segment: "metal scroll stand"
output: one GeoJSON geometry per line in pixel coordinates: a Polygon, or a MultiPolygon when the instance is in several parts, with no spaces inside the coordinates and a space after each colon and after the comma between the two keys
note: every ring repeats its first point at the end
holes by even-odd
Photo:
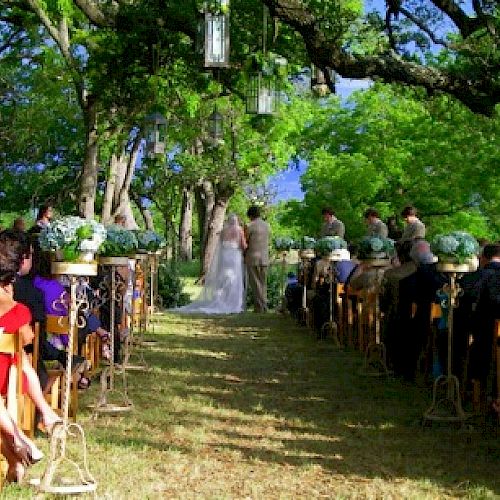
{"type": "Polygon", "coordinates": [[[312,259],[316,256],[313,250],[302,250],[299,252],[299,256],[302,262],[303,274],[303,282],[302,305],[299,316],[300,323],[307,326],[310,322],[310,313],[309,309],[307,305],[307,285],[311,264],[312,259]]]}
{"type": "Polygon", "coordinates": [[[328,270],[329,284],[329,320],[322,325],[322,337],[331,336],[336,346],[340,348],[341,344],[338,334],[338,326],[335,320],[334,305],[334,291],[336,283],[337,272],[335,268],[335,263],[343,259],[332,253],[328,258],[329,264],[328,270]]]}
{"type": "Polygon", "coordinates": [[[387,366],[387,357],[385,344],[381,342],[380,301],[380,290],[384,269],[388,265],[389,261],[384,259],[374,259],[369,262],[376,269],[375,292],[374,297],[375,303],[374,307],[375,311],[375,337],[374,341],[370,342],[366,348],[364,364],[362,374],[369,376],[387,376],[391,373],[387,366]]]}
{"type": "Polygon", "coordinates": [[[88,467],[86,441],[83,429],[79,424],[69,422],[69,409],[72,375],[72,363],[75,331],[84,325],[78,323],[77,313],[80,307],[88,307],[88,300],[84,292],[79,293],[77,298],[78,276],[95,276],[97,272],[97,264],[54,262],[52,266],[52,274],[68,276],[70,284],[69,325],[66,370],[65,368],[64,388],[62,396],[62,421],[55,423],[51,434],[50,451],[46,468],[41,478],[32,480],[31,484],[44,493],[69,495],[95,492],[97,484],[88,467]],[[79,440],[82,452],[82,457],[80,463],[68,457],[68,441],[71,437],[79,440]]]}
{"type": "Polygon", "coordinates": [[[447,370],[446,375],[439,376],[435,381],[433,387],[433,398],[432,403],[428,410],[424,413],[423,418],[424,423],[428,421],[463,422],[468,418],[462,407],[459,386],[459,380],[452,372],[453,317],[454,310],[458,305],[458,299],[461,289],[457,282],[457,278],[462,274],[473,271],[473,269],[467,264],[437,263],[437,270],[449,274],[450,278],[449,285],[443,287],[443,291],[448,295],[448,326],[447,361],[447,370]]]}
{"type": "Polygon", "coordinates": [[[142,263],[147,261],[147,254],[136,254],[134,261],[135,263],[133,275],[132,298],[132,303],[130,317],[130,332],[126,342],[124,360],[123,365],[126,370],[147,370],[147,364],[144,358],[143,352],[140,348],[142,344],[140,337],[144,337],[146,326],[146,311],[144,307],[144,297],[141,298],[137,295],[145,291],[138,289],[137,284],[138,274],[142,274],[142,263]],[[129,362],[132,357],[137,358],[137,361],[133,364],[129,362]],[[139,310],[138,321],[136,322],[136,310],[139,310]]]}
{"type": "MultiPolygon", "coordinates": [[[[156,305],[158,277],[159,258],[160,252],[148,252],[144,278],[144,294],[143,305],[145,308],[145,332],[150,327],[153,334],[155,329],[154,316],[156,305]]],[[[154,346],[157,342],[151,339],[141,341],[143,346],[154,346]]]]}
{"type": "Polygon", "coordinates": [[[114,358],[115,352],[115,314],[116,300],[120,300],[123,294],[124,284],[118,273],[117,267],[128,266],[128,257],[101,257],[99,263],[105,269],[109,270],[109,276],[106,276],[100,286],[103,293],[102,302],[108,301],[110,309],[110,356],[109,365],[102,370],[101,377],[101,389],[97,403],[93,406],[95,419],[99,413],[113,414],[130,411],[134,405],[128,396],[127,377],[127,372],[123,367],[119,370],[122,380],[122,391],[115,388],[115,377],[118,373],[114,358]],[[110,396],[114,394],[118,395],[119,404],[110,402],[110,396]]]}

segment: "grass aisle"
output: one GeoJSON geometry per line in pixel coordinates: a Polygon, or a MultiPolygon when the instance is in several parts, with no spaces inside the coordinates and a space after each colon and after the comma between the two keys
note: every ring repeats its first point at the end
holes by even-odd
{"type": "MultiPolygon", "coordinates": [[[[272,314],[264,315],[246,315],[219,318],[183,318],[170,315],[162,316],[156,328],[157,346],[147,349],[147,358],[153,368],[149,373],[130,372],[131,395],[137,408],[132,414],[113,417],[102,417],[93,422],[85,410],[80,418],[87,435],[92,469],[99,481],[98,498],[128,499],[165,498],[439,498],[455,497],[492,498],[500,493],[500,446],[498,436],[439,428],[423,430],[418,423],[422,412],[429,402],[429,392],[392,380],[367,379],[357,375],[362,362],[357,355],[335,349],[328,343],[319,343],[287,318],[272,314]]],[[[4,493],[5,498],[30,497],[29,489],[9,487],[4,493]]],[[[92,390],[84,396],[82,405],[92,402],[98,385],[95,381],[92,390]]]]}

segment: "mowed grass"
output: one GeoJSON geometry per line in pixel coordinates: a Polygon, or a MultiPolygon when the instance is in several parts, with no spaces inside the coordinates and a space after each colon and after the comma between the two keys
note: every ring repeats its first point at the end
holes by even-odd
{"type": "MultiPolygon", "coordinates": [[[[151,368],[150,372],[129,372],[130,393],[136,408],[129,414],[92,420],[88,411],[83,410],[79,419],[86,431],[91,468],[99,483],[97,497],[114,499],[207,498],[283,499],[294,498],[358,498],[362,499],[437,498],[494,498],[500,495],[500,445],[498,436],[482,430],[459,430],[441,426],[423,429],[419,419],[431,400],[429,391],[394,380],[373,379],[358,375],[362,362],[359,355],[337,349],[327,342],[319,342],[290,319],[276,314],[260,315],[249,313],[237,316],[211,318],[168,315],[158,316],[153,336],[158,342],[144,351],[151,368]]],[[[27,488],[9,487],[3,491],[3,498],[30,498],[33,492],[27,488]]],[[[82,407],[94,401],[98,383],[94,382],[92,389],[83,396],[82,407]]]]}

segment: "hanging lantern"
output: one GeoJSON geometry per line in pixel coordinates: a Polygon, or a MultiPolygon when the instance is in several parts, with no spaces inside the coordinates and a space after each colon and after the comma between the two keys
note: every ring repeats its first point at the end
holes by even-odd
{"type": "Polygon", "coordinates": [[[229,66],[230,39],[229,34],[229,0],[217,0],[205,3],[202,16],[198,24],[198,29],[197,50],[203,59],[203,64],[205,68],[223,68],[229,66]]]}
{"type": "Polygon", "coordinates": [[[213,111],[209,118],[208,129],[211,140],[212,139],[215,141],[220,141],[223,137],[224,133],[223,126],[223,116],[218,112],[216,106],[213,111]]]}
{"type": "Polygon", "coordinates": [[[246,95],[246,111],[248,114],[269,115],[276,113],[278,106],[278,91],[277,78],[273,76],[264,76],[262,72],[260,71],[250,75],[246,95]]]}
{"type": "MultiPolygon", "coordinates": [[[[331,91],[326,79],[324,72],[314,65],[311,65],[311,89],[316,95],[320,97],[324,97],[328,95],[331,91]]],[[[330,79],[333,83],[335,77],[333,71],[329,71],[330,79]]]]}
{"type": "Polygon", "coordinates": [[[166,146],[166,141],[167,121],[163,115],[158,112],[154,112],[146,117],[144,121],[146,134],[146,155],[151,158],[159,154],[165,154],[166,146]]]}

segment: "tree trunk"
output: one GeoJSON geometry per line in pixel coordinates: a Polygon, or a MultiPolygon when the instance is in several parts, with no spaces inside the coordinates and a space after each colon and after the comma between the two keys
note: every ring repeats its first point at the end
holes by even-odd
{"type": "Polygon", "coordinates": [[[95,205],[97,186],[98,172],[99,168],[98,163],[98,142],[97,119],[97,104],[94,96],[88,96],[85,107],[83,109],[86,131],[85,153],[80,184],[80,190],[78,202],[79,210],[80,215],[88,219],[93,218],[95,213],[95,205]]]}
{"type": "Polygon", "coordinates": [[[131,190],[130,195],[131,199],[132,198],[141,214],[146,228],[148,230],[154,231],[155,230],[153,217],[151,211],[147,208],[142,205],[141,198],[132,191],[131,190]]]}
{"type": "Polygon", "coordinates": [[[115,154],[112,154],[110,161],[110,166],[109,171],[104,197],[102,211],[102,222],[106,225],[112,223],[113,200],[117,178],[118,163],[118,159],[115,154]]]}
{"type": "Polygon", "coordinates": [[[200,272],[202,276],[205,268],[204,262],[205,250],[208,238],[211,217],[215,204],[215,194],[211,181],[204,181],[197,187],[197,202],[199,223],[200,241],[200,272]]]}
{"type": "Polygon", "coordinates": [[[209,222],[206,241],[202,261],[203,266],[202,269],[202,276],[205,276],[210,266],[218,241],[220,233],[222,229],[228,203],[232,192],[224,192],[216,196],[216,201],[211,214],[209,222]]]}
{"type": "Polygon", "coordinates": [[[192,233],[193,203],[192,190],[188,187],[183,189],[182,197],[181,216],[179,240],[180,245],[179,250],[179,257],[181,261],[191,261],[193,257],[192,252],[192,242],[193,244],[192,233]]]}

